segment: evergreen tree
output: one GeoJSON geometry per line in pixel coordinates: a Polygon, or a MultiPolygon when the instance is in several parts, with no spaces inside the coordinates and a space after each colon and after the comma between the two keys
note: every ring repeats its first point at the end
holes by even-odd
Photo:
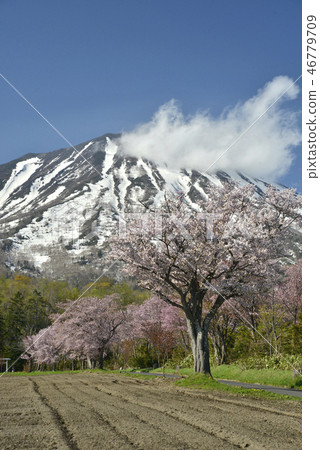
{"type": "MultiPolygon", "coordinates": [[[[23,338],[26,322],[25,315],[24,298],[21,292],[19,290],[10,300],[8,307],[7,324],[7,338],[8,356],[15,360],[22,353],[23,349],[22,338],[23,338]]],[[[22,361],[21,361],[18,366],[22,366],[22,361]]]]}
{"type": "Polygon", "coordinates": [[[0,357],[2,357],[4,356],[5,348],[5,340],[6,332],[5,321],[4,316],[2,311],[0,309],[0,357]]]}
{"type": "Polygon", "coordinates": [[[33,293],[27,300],[25,308],[26,332],[29,335],[37,333],[39,330],[48,326],[50,322],[48,318],[47,307],[47,303],[44,299],[40,292],[36,289],[34,289],[33,293]]]}

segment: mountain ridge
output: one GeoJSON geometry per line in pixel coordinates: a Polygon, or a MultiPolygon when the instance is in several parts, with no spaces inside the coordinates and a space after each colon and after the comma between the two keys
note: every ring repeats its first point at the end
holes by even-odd
{"type": "Polygon", "coordinates": [[[9,270],[22,270],[28,260],[34,271],[47,272],[52,259],[52,254],[61,255],[60,259],[69,260],[82,265],[91,264],[97,268],[102,265],[101,254],[105,253],[106,240],[116,226],[119,215],[128,212],[135,212],[143,204],[157,206],[162,201],[165,191],[170,190],[184,192],[186,201],[192,204],[205,195],[210,187],[231,180],[241,184],[251,183],[260,196],[271,183],[236,172],[212,171],[209,175],[193,170],[171,170],[167,167],[160,167],[148,160],[125,155],[119,147],[118,139],[121,134],[107,133],[97,138],[86,141],[74,147],[63,148],[47,153],[30,153],[8,163],[0,165],[0,240],[3,264],[9,270]]]}

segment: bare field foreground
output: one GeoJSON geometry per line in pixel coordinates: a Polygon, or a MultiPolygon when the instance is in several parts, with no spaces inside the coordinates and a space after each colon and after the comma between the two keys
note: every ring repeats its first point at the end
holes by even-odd
{"type": "Polygon", "coordinates": [[[3,376],[0,380],[0,397],[1,407],[0,430],[0,449],[218,449],[251,448],[249,449],[301,449],[301,404],[290,400],[246,398],[223,392],[191,390],[174,386],[172,380],[162,379],[141,379],[112,374],[84,373],[71,375],[67,374],[20,377],[3,376]]]}

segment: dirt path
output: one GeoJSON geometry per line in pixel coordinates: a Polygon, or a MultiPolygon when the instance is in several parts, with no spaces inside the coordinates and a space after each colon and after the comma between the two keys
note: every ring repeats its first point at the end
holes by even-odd
{"type": "Polygon", "coordinates": [[[1,418],[0,425],[0,449],[130,449],[232,449],[239,448],[262,449],[301,449],[301,405],[292,401],[267,400],[243,398],[224,393],[202,392],[173,387],[172,381],[163,379],[149,380],[136,379],[122,376],[94,374],[79,374],[77,375],[55,375],[31,377],[2,377],[0,383],[1,418]]]}

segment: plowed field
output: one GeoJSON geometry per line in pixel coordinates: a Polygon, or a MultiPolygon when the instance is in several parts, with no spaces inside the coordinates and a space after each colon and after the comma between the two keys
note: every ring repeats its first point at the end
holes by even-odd
{"type": "Polygon", "coordinates": [[[54,375],[27,377],[15,377],[5,376],[0,379],[0,400],[1,404],[0,433],[0,449],[212,449],[232,449],[239,448],[262,449],[301,449],[301,406],[298,402],[245,398],[219,392],[194,391],[175,387],[171,381],[163,379],[149,380],[131,378],[123,376],[89,373],[73,375],[54,375]]]}

